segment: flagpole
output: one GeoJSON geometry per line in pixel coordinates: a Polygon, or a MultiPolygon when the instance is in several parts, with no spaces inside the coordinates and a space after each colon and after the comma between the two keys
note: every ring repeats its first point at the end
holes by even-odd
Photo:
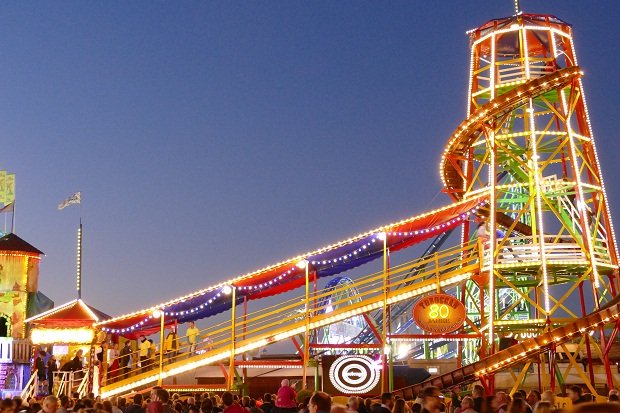
{"type": "Polygon", "coordinates": [[[80,215],[80,221],[78,230],[77,235],[77,259],[76,278],[76,282],[78,299],[81,299],[81,278],[82,256],[82,220],[80,215]]]}
{"type": "Polygon", "coordinates": [[[14,233],[15,231],[14,226],[15,228],[15,199],[13,202],[12,216],[11,223],[11,233],[14,233]]]}

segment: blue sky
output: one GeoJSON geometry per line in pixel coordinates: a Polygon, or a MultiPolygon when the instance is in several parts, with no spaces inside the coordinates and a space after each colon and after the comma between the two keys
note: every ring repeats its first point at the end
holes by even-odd
{"type": "MultiPolygon", "coordinates": [[[[77,190],[83,192],[84,248],[84,298],[96,307],[115,315],[168,299],[366,230],[450,202],[441,192],[438,165],[444,143],[465,114],[469,41],[464,32],[492,18],[512,15],[512,0],[429,2],[299,1],[285,2],[93,2],[8,2],[0,6],[0,168],[16,173],[16,233],[46,253],[41,266],[40,289],[58,304],[74,298],[75,235],[80,209],[75,206],[58,212],[56,205],[77,190]]],[[[553,14],[573,24],[577,54],[584,71],[588,103],[615,220],[620,207],[618,115],[620,111],[620,84],[613,75],[620,65],[617,1],[521,1],[524,11],[553,14]]]]}

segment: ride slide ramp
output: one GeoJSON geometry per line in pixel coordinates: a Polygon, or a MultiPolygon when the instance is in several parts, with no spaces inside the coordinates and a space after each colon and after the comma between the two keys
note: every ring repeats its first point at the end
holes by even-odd
{"type": "Polygon", "coordinates": [[[410,399],[426,386],[435,386],[444,390],[463,384],[475,381],[515,365],[524,363],[553,348],[558,347],[579,336],[600,328],[609,323],[614,322],[620,318],[620,303],[616,302],[604,308],[576,321],[541,334],[533,338],[522,341],[510,347],[495,353],[476,362],[410,386],[396,390],[392,394],[410,399]]]}
{"type": "Polygon", "coordinates": [[[316,292],[307,303],[304,295],[255,312],[240,316],[202,331],[200,335],[209,337],[208,343],[202,345],[198,354],[192,354],[182,349],[163,365],[162,371],[156,366],[127,378],[119,377],[119,380],[102,388],[101,397],[107,397],[123,394],[208,364],[219,363],[227,365],[234,364],[234,357],[253,351],[270,344],[291,338],[302,333],[382,308],[385,304],[390,305],[414,298],[430,292],[463,282],[479,272],[479,255],[477,243],[473,242],[464,247],[460,246],[440,251],[428,257],[424,257],[389,269],[387,273],[381,271],[355,280],[353,284],[340,287],[346,289],[353,287],[359,291],[360,302],[341,306],[337,305],[329,311],[321,306],[322,298],[338,291],[331,288],[316,292]],[[416,272],[416,268],[423,269],[416,272]]]}

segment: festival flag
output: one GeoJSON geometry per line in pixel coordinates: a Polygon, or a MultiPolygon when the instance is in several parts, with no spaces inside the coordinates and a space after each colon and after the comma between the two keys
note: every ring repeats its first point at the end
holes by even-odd
{"type": "Polygon", "coordinates": [[[9,203],[11,204],[6,205],[0,209],[0,213],[3,213],[14,212],[14,202],[9,203]]]}
{"type": "Polygon", "coordinates": [[[7,175],[6,171],[2,170],[0,170],[0,203],[4,203],[3,204],[7,203],[6,196],[6,189],[5,191],[7,175]]]}
{"type": "Polygon", "coordinates": [[[15,201],[15,174],[6,174],[5,186],[4,201],[5,204],[12,203],[15,201]]]}
{"type": "Polygon", "coordinates": [[[80,204],[81,202],[81,192],[77,192],[71,196],[63,201],[58,205],[58,209],[61,210],[72,204],[80,204]]]}

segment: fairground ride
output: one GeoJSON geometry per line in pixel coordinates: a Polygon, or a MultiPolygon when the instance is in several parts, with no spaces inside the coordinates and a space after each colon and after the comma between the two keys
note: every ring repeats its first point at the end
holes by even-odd
{"type": "MultiPolygon", "coordinates": [[[[455,342],[458,370],[433,378],[431,382],[445,389],[463,382],[480,381],[492,392],[497,374],[504,371],[512,375],[512,391],[532,375],[542,389],[554,389],[573,373],[595,394],[603,387],[618,387],[609,363],[609,353],[620,325],[620,304],[612,300],[618,293],[618,253],[603,180],[591,127],[570,25],[553,16],[518,13],[512,16],[492,20],[470,32],[471,52],[467,117],[449,138],[439,168],[446,191],[455,203],[446,207],[388,225],[158,305],[97,324],[106,333],[130,338],[162,331],[166,327],[230,311],[229,320],[200,332],[210,338],[199,354],[190,354],[185,346],[168,362],[126,378],[120,375],[103,387],[102,397],[123,394],[208,364],[219,363],[226,375],[227,387],[232,389],[243,354],[279,341],[292,340],[302,357],[303,385],[307,385],[306,369],[314,352],[329,349],[371,349],[383,355],[382,391],[393,389],[389,366],[392,343],[403,341],[446,341],[455,342]],[[391,319],[391,310],[438,291],[449,292],[465,304],[468,313],[462,328],[450,334],[400,334],[391,319]],[[334,344],[315,342],[319,330],[361,316],[368,322],[372,313],[375,322],[367,323],[373,339],[334,344]],[[399,265],[390,265],[390,257],[402,250],[457,227],[462,235],[459,244],[399,265]],[[383,270],[322,290],[315,287],[318,279],[335,275],[381,258],[383,270]],[[239,307],[254,300],[304,287],[303,295],[254,312],[240,314],[239,307]],[[507,348],[500,348],[509,335],[520,337],[507,348]],[[486,237],[474,237],[481,232],[473,218],[484,223],[486,237]],[[580,353],[590,361],[585,372],[579,361],[580,353]],[[556,360],[559,353],[569,358],[565,364],[556,360]],[[357,299],[344,292],[353,288],[358,292],[357,299]]],[[[398,390],[410,396],[412,388],[398,390]]]]}

